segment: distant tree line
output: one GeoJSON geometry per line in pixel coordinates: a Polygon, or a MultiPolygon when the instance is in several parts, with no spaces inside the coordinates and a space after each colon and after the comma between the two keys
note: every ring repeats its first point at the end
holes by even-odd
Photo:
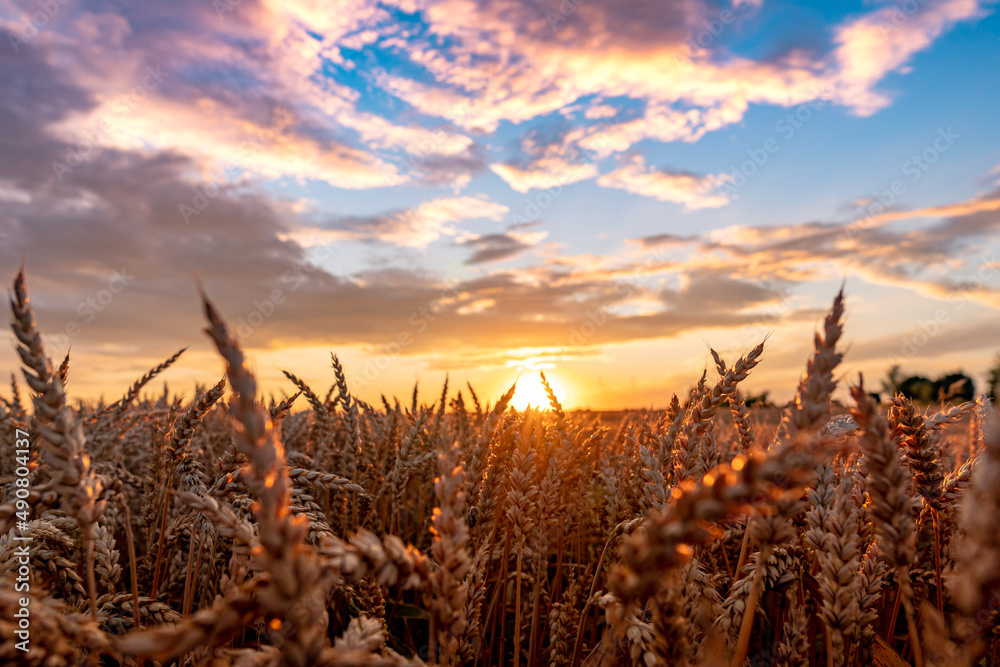
{"type": "MultiPolygon", "coordinates": [[[[888,371],[882,385],[882,391],[889,397],[900,394],[912,400],[925,402],[946,401],[950,400],[965,401],[975,400],[976,395],[975,383],[972,378],[961,371],[957,371],[945,374],[933,380],[921,375],[912,375],[904,377],[900,365],[894,365],[888,371]]],[[[988,373],[986,390],[992,401],[996,402],[995,392],[1000,378],[1000,353],[995,358],[988,373]]]]}

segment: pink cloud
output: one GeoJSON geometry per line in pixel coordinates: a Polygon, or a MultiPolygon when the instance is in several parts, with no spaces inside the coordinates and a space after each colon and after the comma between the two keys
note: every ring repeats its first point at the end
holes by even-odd
{"type": "Polygon", "coordinates": [[[633,156],[623,165],[613,171],[603,175],[597,181],[598,185],[620,189],[665,201],[683,204],[687,210],[722,207],[729,202],[728,196],[720,189],[728,180],[726,174],[700,175],[663,169],[658,170],[647,167],[642,156],[633,156]]]}

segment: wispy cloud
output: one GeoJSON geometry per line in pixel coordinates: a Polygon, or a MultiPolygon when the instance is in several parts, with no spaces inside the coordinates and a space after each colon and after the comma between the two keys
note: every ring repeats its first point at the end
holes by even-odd
{"type": "Polygon", "coordinates": [[[474,247],[476,251],[464,262],[469,265],[490,263],[515,257],[530,249],[547,236],[545,232],[512,232],[503,234],[489,234],[475,237],[460,243],[461,245],[474,247]]]}
{"type": "Polygon", "coordinates": [[[729,180],[726,174],[700,175],[688,172],[648,168],[642,156],[632,156],[627,162],[613,171],[603,175],[597,181],[599,185],[616,188],[666,201],[683,204],[686,209],[716,208],[726,205],[729,201],[729,196],[720,189],[729,180]]]}
{"type": "Polygon", "coordinates": [[[451,197],[422,202],[413,208],[367,217],[348,217],[335,220],[324,227],[303,227],[288,234],[284,238],[293,239],[307,246],[319,245],[339,240],[353,240],[376,241],[399,246],[422,248],[443,236],[455,236],[458,232],[457,224],[476,219],[500,220],[508,210],[506,206],[492,202],[484,197],[451,197]]]}

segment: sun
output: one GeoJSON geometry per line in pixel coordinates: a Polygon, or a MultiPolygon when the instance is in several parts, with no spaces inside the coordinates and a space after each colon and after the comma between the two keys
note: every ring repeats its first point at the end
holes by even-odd
{"type": "MultiPolygon", "coordinates": [[[[522,374],[517,381],[516,391],[511,401],[511,406],[520,411],[524,410],[530,405],[536,408],[549,409],[550,403],[541,379],[540,373],[533,371],[522,374]]],[[[551,373],[546,373],[546,379],[561,404],[565,405],[567,401],[567,395],[562,385],[551,373]]]]}

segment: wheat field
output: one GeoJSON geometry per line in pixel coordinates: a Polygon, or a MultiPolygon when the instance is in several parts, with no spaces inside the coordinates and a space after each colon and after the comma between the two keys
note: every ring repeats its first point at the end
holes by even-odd
{"type": "Polygon", "coordinates": [[[259,387],[238,344],[205,297],[206,332],[218,349],[224,378],[196,388],[193,400],[142,392],[180,353],[151,370],[112,405],[71,404],[72,364],[47,359],[22,274],[11,292],[12,324],[23,373],[0,404],[0,484],[0,661],[28,665],[659,665],[996,665],[1000,584],[1000,421],[990,401],[925,407],[898,396],[879,406],[858,379],[850,379],[850,405],[832,402],[841,359],[844,297],[838,294],[817,335],[793,402],[774,420],[744,403],[738,386],[766,356],[763,342],[738,359],[715,358],[716,368],[664,411],[628,411],[612,429],[590,415],[565,413],[551,389],[549,409],[518,411],[508,406],[515,388],[487,403],[470,386],[369,405],[352,396],[337,356],[332,356],[330,388],[310,387],[290,373],[287,387],[259,387]]]}

